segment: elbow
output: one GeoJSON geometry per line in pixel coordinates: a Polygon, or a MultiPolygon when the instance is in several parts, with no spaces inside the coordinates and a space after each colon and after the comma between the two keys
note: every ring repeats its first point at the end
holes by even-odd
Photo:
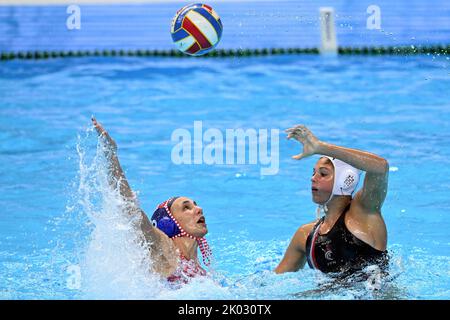
{"type": "Polygon", "coordinates": [[[278,265],[274,270],[274,273],[277,274],[281,274],[285,272],[282,268],[281,265],[282,264],[278,265]]]}
{"type": "Polygon", "coordinates": [[[376,175],[381,175],[386,176],[389,171],[389,164],[387,160],[383,158],[377,157],[379,158],[375,160],[377,161],[372,162],[372,163],[369,170],[368,168],[366,171],[376,175]]]}
{"type": "Polygon", "coordinates": [[[380,174],[384,174],[388,173],[389,169],[389,164],[387,160],[383,158],[382,158],[379,163],[377,171],[380,174]]]}

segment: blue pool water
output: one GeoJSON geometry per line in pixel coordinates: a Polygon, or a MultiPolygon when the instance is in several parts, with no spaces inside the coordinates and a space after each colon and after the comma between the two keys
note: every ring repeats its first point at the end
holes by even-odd
{"type": "Polygon", "coordinates": [[[78,299],[82,298],[147,299],[450,299],[450,223],[446,215],[450,209],[450,146],[450,61],[443,56],[385,57],[344,57],[328,58],[306,55],[219,59],[118,58],[57,59],[44,61],[11,61],[0,65],[0,299],[78,299]],[[388,194],[382,211],[388,228],[388,249],[391,253],[391,281],[384,283],[380,292],[374,293],[361,284],[348,288],[317,290],[330,281],[327,276],[306,268],[296,273],[276,275],[271,272],[280,260],[297,227],[315,218],[315,207],[310,198],[310,173],[316,158],[294,161],[289,157],[299,152],[301,145],[285,139],[282,130],[302,122],[324,141],[378,153],[389,160],[391,168],[388,194]],[[215,255],[213,279],[199,279],[176,291],[145,270],[146,253],[133,243],[134,234],[118,209],[117,201],[104,182],[104,165],[97,153],[97,138],[90,128],[91,114],[101,121],[118,143],[120,160],[144,210],[150,214],[158,203],[173,195],[185,195],[195,199],[204,210],[209,228],[208,239],[215,255]],[[176,165],[171,162],[172,132],[180,127],[193,132],[194,121],[202,121],[204,129],[216,128],[225,134],[226,129],[280,129],[279,174],[260,176],[261,165],[176,165]],[[79,271],[79,282],[73,282],[74,270],[79,271]]]}

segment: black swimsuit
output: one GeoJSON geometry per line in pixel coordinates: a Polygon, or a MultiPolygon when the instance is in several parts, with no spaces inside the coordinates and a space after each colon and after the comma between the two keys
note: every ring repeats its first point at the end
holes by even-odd
{"type": "Polygon", "coordinates": [[[361,270],[366,266],[375,264],[384,269],[387,265],[387,251],[380,251],[355,237],[348,229],[345,225],[345,216],[350,206],[348,206],[341,215],[328,233],[323,235],[319,233],[320,226],[324,220],[323,216],[314,227],[308,237],[306,243],[307,260],[310,267],[314,268],[326,273],[331,272],[337,272],[352,273],[355,271],[361,270]]]}

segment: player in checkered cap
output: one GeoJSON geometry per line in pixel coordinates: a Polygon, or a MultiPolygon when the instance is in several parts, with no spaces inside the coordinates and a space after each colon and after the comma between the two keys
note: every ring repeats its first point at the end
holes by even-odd
{"type": "Polygon", "coordinates": [[[208,231],[202,208],[192,199],[185,197],[173,197],[162,203],[157,207],[150,219],[140,208],[136,198],[128,183],[117,156],[117,145],[107,132],[96,119],[92,118],[93,124],[103,142],[106,157],[109,162],[109,177],[112,185],[118,186],[121,195],[129,205],[129,213],[138,216],[140,222],[139,226],[150,250],[153,270],[161,275],[171,282],[184,283],[189,282],[191,278],[206,275],[206,271],[198,261],[197,252],[199,248],[205,266],[210,266],[211,251],[204,237],[208,231]]]}

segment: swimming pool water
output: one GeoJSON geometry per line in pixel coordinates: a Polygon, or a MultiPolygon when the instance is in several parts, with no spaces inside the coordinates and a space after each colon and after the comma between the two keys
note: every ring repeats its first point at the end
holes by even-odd
{"type": "Polygon", "coordinates": [[[364,57],[323,57],[306,55],[218,59],[124,58],[57,59],[42,61],[10,61],[0,66],[0,299],[76,299],[80,298],[195,299],[386,299],[450,299],[450,224],[446,215],[450,207],[450,147],[450,71],[448,58],[440,56],[364,57]],[[298,123],[306,124],[320,139],[341,145],[371,151],[388,159],[391,167],[388,195],[382,210],[388,229],[388,249],[391,253],[391,271],[395,278],[379,293],[374,293],[363,286],[317,291],[330,278],[307,268],[296,273],[276,275],[271,272],[280,260],[293,234],[299,226],[316,218],[309,191],[311,170],[316,157],[294,162],[290,157],[300,151],[300,144],[285,139],[282,130],[298,123]],[[101,157],[96,156],[97,138],[90,128],[90,115],[95,115],[117,141],[121,163],[147,214],[151,214],[158,203],[173,195],[185,195],[195,199],[204,210],[209,229],[208,239],[215,255],[213,279],[197,279],[181,289],[173,290],[145,270],[146,256],[133,242],[134,234],[118,210],[116,198],[105,185],[101,157]],[[172,132],[179,128],[193,130],[194,121],[202,121],[204,129],[216,128],[225,134],[226,129],[280,129],[280,161],[278,175],[260,176],[261,165],[176,165],[171,162],[172,132]],[[75,289],[71,284],[71,267],[80,271],[81,283],[75,289]]]}

